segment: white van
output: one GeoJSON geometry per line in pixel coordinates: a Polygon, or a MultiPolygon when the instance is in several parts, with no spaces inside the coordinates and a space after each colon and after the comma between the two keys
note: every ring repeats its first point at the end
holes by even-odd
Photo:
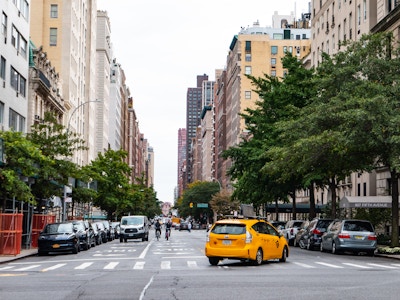
{"type": "Polygon", "coordinates": [[[149,235],[149,229],[150,225],[147,216],[139,215],[134,215],[132,216],[122,216],[120,223],[120,242],[127,242],[128,239],[137,239],[141,238],[143,242],[144,241],[148,241],[149,235]]]}

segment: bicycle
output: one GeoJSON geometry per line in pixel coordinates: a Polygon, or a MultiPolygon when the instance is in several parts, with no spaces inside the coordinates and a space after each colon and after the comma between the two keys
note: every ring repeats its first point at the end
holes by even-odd
{"type": "Polygon", "coordinates": [[[156,230],[156,235],[157,241],[158,241],[161,235],[161,234],[160,230],[156,230]]]}
{"type": "Polygon", "coordinates": [[[167,240],[169,240],[170,234],[170,229],[166,229],[165,238],[167,240]]]}

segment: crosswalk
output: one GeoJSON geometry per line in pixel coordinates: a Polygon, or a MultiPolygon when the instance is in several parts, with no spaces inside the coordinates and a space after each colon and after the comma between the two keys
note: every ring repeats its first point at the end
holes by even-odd
{"type": "MultiPolygon", "coordinates": [[[[10,272],[49,272],[68,269],[81,270],[101,269],[106,270],[130,269],[139,271],[149,269],[171,270],[172,269],[186,269],[216,268],[209,265],[208,260],[163,260],[155,264],[151,262],[142,261],[140,260],[129,264],[125,261],[112,261],[108,262],[100,261],[80,262],[79,264],[70,262],[49,264],[50,263],[23,265],[25,264],[14,264],[0,265],[0,274],[5,271],[10,272]]],[[[400,264],[392,263],[373,263],[361,262],[357,263],[351,262],[334,263],[321,261],[309,262],[303,262],[289,261],[285,263],[278,263],[270,262],[256,268],[263,267],[277,269],[299,268],[310,269],[326,268],[331,269],[343,269],[347,268],[358,269],[393,270],[400,270],[400,264]]],[[[218,269],[237,268],[237,262],[225,260],[216,267],[218,269]]]]}

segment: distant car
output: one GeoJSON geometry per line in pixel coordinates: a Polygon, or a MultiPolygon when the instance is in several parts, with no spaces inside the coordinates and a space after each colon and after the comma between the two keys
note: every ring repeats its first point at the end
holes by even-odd
{"type": "Polygon", "coordinates": [[[292,220],[287,222],[284,229],[283,228],[283,233],[289,244],[290,245],[292,245],[294,243],[294,239],[298,231],[298,230],[304,221],[305,220],[292,220]]]}
{"type": "Polygon", "coordinates": [[[111,222],[110,225],[114,232],[114,235],[115,239],[119,239],[120,231],[120,222],[111,222]]]}
{"type": "Polygon", "coordinates": [[[304,221],[300,227],[301,228],[298,228],[297,232],[293,241],[293,246],[295,247],[299,247],[303,249],[305,248],[304,241],[302,238],[306,230],[310,223],[311,222],[307,220],[305,221],[304,221]]]}
{"type": "Polygon", "coordinates": [[[149,237],[149,231],[150,223],[147,216],[141,215],[131,215],[129,216],[122,216],[120,223],[120,242],[127,242],[128,239],[137,239],[141,238],[143,242],[148,241],[149,237]]]}
{"type": "Polygon", "coordinates": [[[282,232],[283,228],[284,229],[286,222],[284,221],[270,221],[271,225],[273,225],[278,231],[282,232]]]}
{"type": "Polygon", "coordinates": [[[64,222],[62,223],[52,223],[45,226],[43,230],[40,234],[38,238],[38,255],[46,255],[52,252],[71,252],[75,254],[80,251],[79,237],[73,223],[71,222],[64,222]]]}
{"type": "Polygon", "coordinates": [[[110,241],[114,240],[115,238],[115,234],[114,230],[111,226],[111,223],[109,221],[105,220],[102,222],[105,228],[106,233],[107,237],[107,240],[110,241]]]}
{"type": "Polygon", "coordinates": [[[78,232],[76,232],[79,237],[80,246],[81,250],[89,250],[92,245],[92,241],[94,240],[94,236],[93,231],[90,231],[86,226],[85,222],[82,220],[72,220],[72,222],[77,231],[78,232]]]}
{"type": "Polygon", "coordinates": [[[318,249],[320,249],[321,240],[322,236],[326,231],[329,225],[332,223],[333,219],[325,219],[317,218],[312,220],[304,230],[301,235],[299,242],[300,247],[304,249],[305,248],[309,250],[318,249]]]}
{"type": "Polygon", "coordinates": [[[207,234],[205,249],[205,254],[208,258],[211,265],[217,265],[222,259],[232,259],[251,262],[255,265],[260,265],[264,261],[273,259],[277,259],[284,263],[289,255],[289,247],[285,237],[281,234],[267,221],[255,219],[224,219],[216,222],[207,234]]]}
{"type": "Polygon", "coordinates": [[[105,227],[103,222],[101,221],[96,221],[95,224],[96,224],[101,238],[101,242],[103,243],[107,243],[108,240],[107,231],[105,227]]]}
{"type": "Polygon", "coordinates": [[[336,220],[331,223],[322,237],[320,248],[321,251],[330,251],[334,254],[338,254],[346,251],[356,254],[363,252],[368,255],[373,256],[377,247],[377,237],[373,225],[367,220],[346,219],[344,220],[336,220]]]}
{"type": "Polygon", "coordinates": [[[189,227],[188,222],[184,221],[182,221],[179,226],[179,231],[185,230],[189,230],[189,227]]]}
{"type": "Polygon", "coordinates": [[[95,244],[97,245],[101,245],[102,243],[102,233],[99,229],[96,223],[94,222],[95,223],[91,223],[92,228],[94,233],[95,240],[95,244]]]}

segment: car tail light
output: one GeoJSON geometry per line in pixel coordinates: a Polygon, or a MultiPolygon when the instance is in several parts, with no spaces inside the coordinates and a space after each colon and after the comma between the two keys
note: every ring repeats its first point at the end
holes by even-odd
{"type": "Polygon", "coordinates": [[[320,235],[321,233],[321,231],[317,229],[315,229],[311,232],[314,234],[320,235]]]}
{"type": "Polygon", "coordinates": [[[368,238],[368,240],[377,240],[377,236],[375,235],[369,235],[368,238]]]}
{"type": "Polygon", "coordinates": [[[248,231],[246,231],[246,238],[245,242],[248,244],[252,242],[252,236],[250,232],[248,231]]]}
{"type": "Polygon", "coordinates": [[[338,235],[338,238],[344,239],[348,239],[351,237],[349,236],[351,235],[342,233],[338,235]]]}

